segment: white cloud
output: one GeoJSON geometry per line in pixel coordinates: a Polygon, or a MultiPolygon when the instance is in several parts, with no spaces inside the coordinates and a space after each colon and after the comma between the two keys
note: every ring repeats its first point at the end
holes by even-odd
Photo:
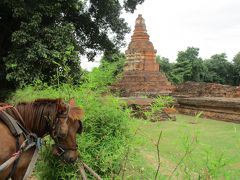
{"type": "MultiPolygon", "coordinates": [[[[213,54],[226,52],[230,60],[240,51],[239,43],[240,41],[240,1],[238,0],[167,0],[145,0],[144,4],[138,7],[138,8],[134,14],[125,14],[123,15],[133,30],[135,21],[138,14],[142,14],[145,20],[148,32],[155,48],[160,55],[170,58],[171,61],[175,60],[178,52],[184,50],[189,46],[192,46],[200,48],[200,56],[204,58],[208,58],[213,54]]],[[[130,35],[126,35],[127,42],[130,42],[130,35]]]]}
{"type": "Polygon", "coordinates": [[[98,67],[100,65],[100,61],[102,54],[98,54],[95,58],[95,61],[94,62],[90,61],[89,62],[86,56],[80,56],[81,62],[81,67],[86,70],[89,71],[91,71],[94,67],[98,67]]]}

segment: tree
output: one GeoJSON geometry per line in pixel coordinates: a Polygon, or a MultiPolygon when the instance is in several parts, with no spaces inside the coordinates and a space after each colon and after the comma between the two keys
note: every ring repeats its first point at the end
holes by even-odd
{"type": "Polygon", "coordinates": [[[137,4],[141,4],[144,0],[125,0],[122,6],[118,0],[104,0],[106,1],[90,0],[85,1],[77,0],[48,0],[40,1],[34,0],[28,1],[20,0],[2,0],[0,3],[0,57],[1,71],[0,78],[6,77],[10,80],[22,85],[26,83],[30,83],[37,79],[50,83],[55,83],[61,81],[75,81],[79,78],[80,70],[80,63],[79,54],[86,55],[91,61],[98,52],[103,52],[107,55],[117,51],[123,44],[124,35],[130,31],[124,19],[120,17],[123,6],[126,11],[133,12],[137,4]]]}
{"type": "Polygon", "coordinates": [[[171,81],[174,85],[177,81],[176,79],[177,79],[173,74],[172,72],[174,67],[174,63],[170,63],[168,58],[162,57],[158,55],[157,55],[156,59],[157,63],[161,64],[160,65],[160,71],[164,72],[170,82],[171,81]]]}
{"type": "Polygon", "coordinates": [[[177,62],[174,66],[174,68],[173,73],[176,78],[176,83],[179,83],[187,81],[195,81],[197,82],[202,81],[203,75],[202,71],[203,69],[203,65],[202,60],[199,56],[198,58],[199,53],[199,49],[197,48],[192,47],[188,47],[186,51],[181,51],[179,52],[176,60],[177,62]]]}
{"type": "Polygon", "coordinates": [[[101,60],[101,64],[100,64],[99,68],[103,70],[105,67],[106,64],[108,67],[109,62],[113,63],[114,65],[112,66],[116,68],[115,69],[113,72],[114,77],[115,77],[119,74],[123,72],[125,61],[126,63],[126,57],[124,53],[115,53],[117,54],[113,54],[110,56],[103,56],[101,60]]]}
{"type": "Polygon", "coordinates": [[[225,84],[233,84],[233,70],[232,72],[233,67],[231,63],[227,60],[227,57],[225,53],[220,53],[222,54],[216,54],[210,57],[212,58],[209,59],[204,61],[204,63],[207,68],[207,72],[205,77],[205,81],[207,82],[211,82],[225,84]]]}

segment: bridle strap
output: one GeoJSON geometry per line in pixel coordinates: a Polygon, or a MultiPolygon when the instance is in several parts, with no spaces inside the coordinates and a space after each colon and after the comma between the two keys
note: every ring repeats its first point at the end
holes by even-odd
{"type": "Polygon", "coordinates": [[[59,118],[64,118],[64,121],[67,122],[68,117],[70,109],[70,107],[67,103],[66,106],[67,104],[67,109],[66,113],[61,115],[57,115],[57,122],[59,118]]]}
{"type": "MultiPolygon", "coordinates": [[[[8,179],[12,177],[15,172],[20,158],[18,158],[13,162],[13,166],[11,170],[6,179],[8,179]]],[[[19,140],[20,136],[17,136],[16,139],[16,151],[17,153],[20,149],[20,147],[19,140]]]]}
{"type": "Polygon", "coordinates": [[[23,178],[23,180],[27,180],[28,178],[31,174],[38,159],[39,155],[38,151],[39,153],[39,149],[40,148],[36,147],[33,155],[29,165],[28,166],[27,170],[23,178]]]}
{"type": "Polygon", "coordinates": [[[55,144],[56,146],[61,148],[65,150],[68,150],[77,151],[77,146],[78,148],[77,144],[75,147],[66,147],[60,144],[55,144]]]}
{"type": "Polygon", "coordinates": [[[67,103],[66,106],[67,104],[67,109],[66,113],[59,115],[56,116],[56,119],[54,123],[53,121],[52,132],[53,137],[57,138],[58,136],[57,132],[56,131],[56,127],[58,127],[59,119],[62,118],[64,119],[64,122],[67,122],[68,118],[68,115],[70,111],[70,107],[67,103]]]}
{"type": "Polygon", "coordinates": [[[6,110],[6,109],[14,107],[10,105],[6,105],[1,107],[0,106],[0,111],[6,110]]]}
{"type": "Polygon", "coordinates": [[[55,146],[62,152],[57,154],[59,155],[57,156],[61,157],[65,152],[66,151],[77,151],[77,144],[76,147],[71,147],[67,148],[60,144],[55,144],[55,146]]]}
{"type": "MultiPolygon", "coordinates": [[[[2,103],[0,104],[0,112],[1,112],[7,109],[11,109],[15,113],[15,115],[17,115],[22,124],[21,126],[21,128],[23,128],[25,130],[25,128],[22,127],[22,125],[25,127],[25,122],[23,120],[22,116],[20,114],[18,111],[14,106],[11,105],[8,105],[8,104],[2,104],[2,103]]],[[[19,123],[18,124],[19,124],[19,123]]]]}

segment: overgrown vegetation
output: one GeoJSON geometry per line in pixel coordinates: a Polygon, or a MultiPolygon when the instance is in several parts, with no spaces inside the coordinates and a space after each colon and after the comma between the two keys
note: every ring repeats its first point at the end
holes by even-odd
{"type": "MultiPolygon", "coordinates": [[[[16,92],[9,101],[13,103],[21,101],[30,101],[39,98],[56,98],[60,97],[68,100],[72,97],[76,98],[76,103],[84,109],[85,113],[85,117],[83,123],[84,129],[84,133],[78,137],[77,141],[79,145],[79,150],[81,157],[81,159],[94,169],[100,175],[105,178],[113,177],[119,174],[121,167],[122,160],[129,142],[130,134],[128,125],[127,125],[130,120],[130,114],[128,109],[123,102],[110,95],[106,95],[108,84],[109,85],[114,81],[115,77],[114,73],[120,62],[112,63],[111,64],[104,62],[101,67],[95,69],[90,73],[86,73],[81,86],[74,86],[66,84],[62,84],[57,86],[50,86],[40,83],[17,90],[16,92]],[[103,91],[106,94],[102,96],[103,91]]],[[[53,158],[49,150],[51,145],[47,142],[46,148],[43,149],[42,154],[42,160],[38,164],[36,174],[40,179],[79,179],[78,167],[75,165],[68,165],[64,164],[56,158],[53,158]]]]}
{"type": "MultiPolygon", "coordinates": [[[[180,178],[181,179],[210,179],[208,178],[217,179],[219,178],[232,179],[240,177],[237,167],[240,158],[237,154],[239,134],[237,133],[239,128],[238,125],[228,123],[211,121],[211,120],[206,121],[200,118],[200,113],[195,117],[190,117],[177,115],[177,121],[159,122],[154,123],[130,118],[130,111],[124,103],[112,96],[107,87],[115,80],[118,69],[123,66],[124,59],[121,55],[115,57],[120,59],[114,63],[109,63],[103,60],[102,65],[91,72],[85,72],[84,77],[79,86],[75,86],[67,84],[58,84],[54,86],[49,86],[37,80],[34,85],[28,86],[22,89],[17,90],[9,101],[13,102],[24,101],[29,101],[38,98],[54,98],[63,97],[66,101],[73,97],[76,99],[76,103],[82,107],[85,111],[85,118],[83,122],[84,128],[84,133],[77,137],[78,147],[82,160],[90,166],[105,179],[117,178],[130,178],[153,179],[156,175],[159,164],[157,160],[157,154],[160,154],[160,169],[158,175],[158,179],[180,178]],[[162,135],[159,146],[159,151],[157,151],[157,137],[162,130],[162,135]],[[193,121],[198,122],[193,125],[193,121]]],[[[42,157],[37,165],[35,175],[40,179],[80,179],[77,164],[66,164],[62,162],[57,158],[53,157],[50,151],[51,143],[48,138],[45,146],[42,151],[42,157]]],[[[157,112],[173,101],[172,97],[159,97],[153,105],[149,116],[157,112]]]]}
{"type": "MultiPolygon", "coordinates": [[[[233,125],[214,122],[204,123],[200,117],[201,112],[194,117],[189,118],[181,116],[177,116],[177,122],[151,123],[148,121],[133,120],[130,116],[130,111],[125,104],[111,95],[108,86],[112,84],[116,79],[116,77],[122,70],[125,58],[122,54],[111,56],[113,63],[109,63],[106,57],[102,59],[102,63],[99,68],[95,68],[92,72],[83,72],[81,80],[77,85],[63,84],[61,76],[56,77],[56,81],[55,85],[51,86],[41,81],[34,81],[34,83],[16,91],[8,102],[15,103],[21,101],[30,101],[39,98],[57,98],[61,97],[67,101],[74,96],[77,102],[85,111],[85,118],[83,122],[84,128],[84,133],[77,137],[78,147],[82,160],[85,162],[104,178],[108,179],[113,178],[133,178],[152,179],[156,174],[158,164],[156,155],[160,153],[160,168],[158,178],[163,179],[175,178],[192,179],[202,178],[207,179],[211,178],[214,179],[223,178],[230,179],[239,177],[240,175],[237,170],[233,166],[239,162],[235,158],[239,159],[234,150],[238,135],[238,125],[234,125],[234,134],[231,129],[233,125]],[[220,136],[224,141],[230,143],[222,151],[218,151],[224,143],[219,140],[217,135],[222,132],[227,133],[227,136],[220,136]],[[163,132],[159,147],[160,151],[157,153],[156,146],[157,136],[161,130],[163,132]],[[216,135],[212,134],[216,130],[216,135]],[[232,141],[228,140],[231,136],[232,141]]],[[[57,158],[53,157],[50,150],[52,142],[48,138],[46,144],[43,149],[41,161],[38,162],[35,174],[39,179],[79,179],[79,170],[77,164],[66,164],[62,162],[57,158]]],[[[153,105],[150,111],[146,113],[148,119],[168,105],[174,100],[170,97],[158,97],[153,105]]]]}

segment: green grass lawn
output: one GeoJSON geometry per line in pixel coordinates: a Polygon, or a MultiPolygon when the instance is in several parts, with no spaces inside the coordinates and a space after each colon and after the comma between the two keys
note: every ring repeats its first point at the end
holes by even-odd
{"type": "Polygon", "coordinates": [[[157,154],[157,142],[160,132],[162,131],[159,147],[160,147],[160,175],[158,175],[158,179],[240,179],[240,124],[204,119],[198,119],[196,124],[195,117],[182,115],[177,115],[177,121],[172,121],[152,122],[141,120],[132,120],[130,124],[132,131],[137,134],[134,137],[133,144],[130,149],[124,177],[128,179],[154,179],[158,165],[157,154]]]}

